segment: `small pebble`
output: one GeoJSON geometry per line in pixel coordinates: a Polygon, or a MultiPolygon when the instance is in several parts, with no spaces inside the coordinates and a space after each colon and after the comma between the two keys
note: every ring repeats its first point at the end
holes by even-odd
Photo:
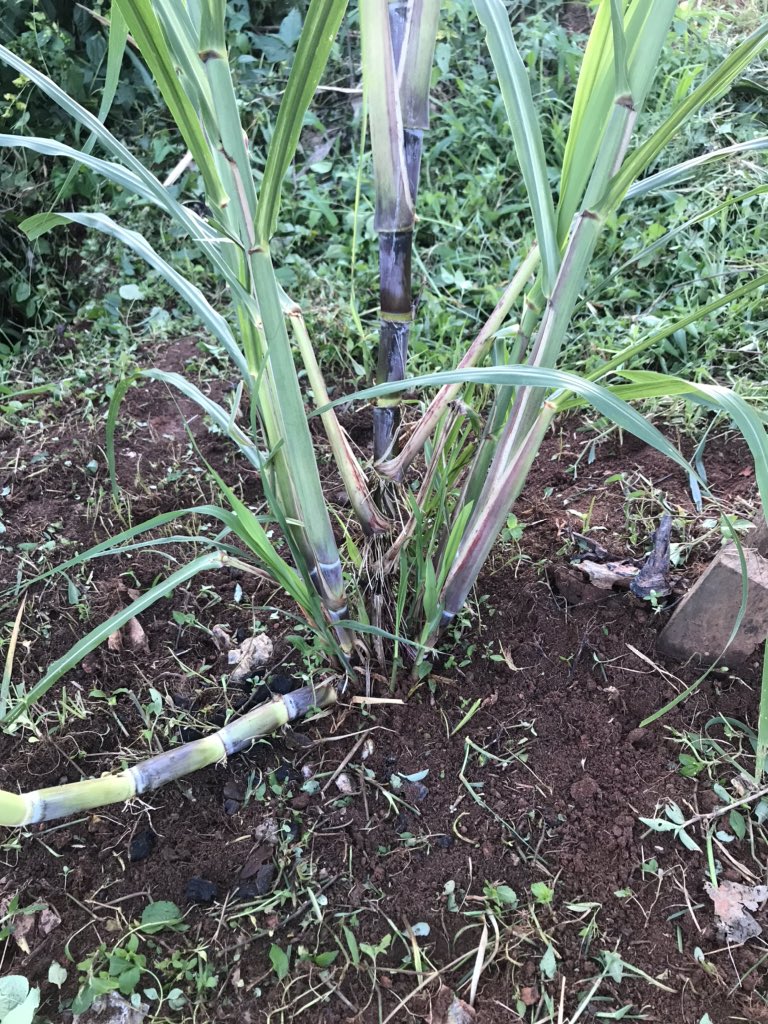
{"type": "Polygon", "coordinates": [[[335,780],[335,784],[337,788],[342,794],[349,795],[353,794],[354,787],[351,778],[346,772],[342,772],[335,780]]]}
{"type": "Polygon", "coordinates": [[[400,812],[394,820],[393,827],[398,834],[409,831],[410,827],[410,823],[409,816],[404,812],[400,812]]]}
{"type": "Polygon", "coordinates": [[[288,763],[284,763],[274,770],[274,777],[275,781],[281,784],[288,782],[297,782],[301,780],[301,773],[288,763]]]}
{"type": "Polygon", "coordinates": [[[151,853],[153,849],[157,838],[154,832],[150,830],[144,830],[133,837],[130,842],[128,851],[129,861],[134,862],[140,861],[146,859],[151,853]]]}
{"type": "Polygon", "coordinates": [[[452,848],[455,842],[454,838],[449,835],[443,835],[438,837],[436,841],[436,846],[441,849],[446,850],[452,848]]]}
{"type": "Polygon", "coordinates": [[[207,905],[211,905],[216,898],[218,890],[217,885],[209,880],[198,877],[189,878],[186,888],[185,894],[188,902],[207,905]]]}
{"type": "Polygon", "coordinates": [[[273,864],[265,864],[259,870],[253,879],[245,882],[236,887],[233,894],[234,898],[240,900],[254,899],[268,894],[272,889],[276,873],[276,870],[273,864]]]}

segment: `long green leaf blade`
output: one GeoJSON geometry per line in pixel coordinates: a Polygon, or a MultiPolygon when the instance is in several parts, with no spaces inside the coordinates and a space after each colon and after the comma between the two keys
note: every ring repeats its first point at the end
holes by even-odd
{"type": "Polygon", "coordinates": [[[274,233],[277,222],[283,180],[295,153],[305,115],[325,67],[347,5],[347,0],[312,0],[305,19],[296,54],[270,143],[259,199],[256,218],[256,236],[265,245],[274,233]]]}
{"type": "Polygon", "coordinates": [[[177,587],[199,573],[226,565],[227,556],[217,551],[200,556],[177,571],[92,630],[59,659],[52,664],[44,676],[0,722],[2,726],[8,726],[46,693],[59,679],[77,665],[83,658],[134,617],[140,614],[159,600],[169,595],[177,587]]]}
{"type": "Polygon", "coordinates": [[[534,105],[527,71],[515,43],[507,12],[502,0],[474,0],[475,6],[486,33],[488,47],[494,64],[513,137],[516,152],[531,206],[540,251],[545,296],[550,296],[560,263],[560,250],[558,244],[553,200],[548,178],[546,157],[537,113],[534,105]]]}

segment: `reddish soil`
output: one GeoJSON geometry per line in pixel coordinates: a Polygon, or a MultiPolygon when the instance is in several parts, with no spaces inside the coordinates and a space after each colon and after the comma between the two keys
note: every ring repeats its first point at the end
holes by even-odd
{"type": "MultiPolygon", "coordinates": [[[[758,941],[730,950],[715,930],[704,856],[638,822],[672,798],[690,815],[713,808],[712,780],[680,775],[680,734],[705,731],[728,745],[722,717],[755,725],[760,660],[711,676],[685,703],[644,731],[638,724],[696,678],[696,671],[662,661],[653,648],[665,617],[625,592],[595,592],[572,566],[574,509],[590,517],[591,535],[617,556],[639,557],[647,547],[647,528],[634,537],[639,512],[651,527],[661,513],[660,496],[681,516],[696,517],[684,474],[634,441],[611,437],[571,471],[589,431],[572,418],[546,444],[517,510],[526,531],[494,556],[478,588],[479,609],[430,679],[413,692],[404,680],[397,692],[405,705],[377,705],[369,715],[347,701],[325,718],[134,803],[4,836],[0,896],[20,892],[22,907],[38,901],[54,909],[62,923],[23,952],[12,937],[0,944],[0,972],[20,972],[41,985],[51,1019],[64,1020],[46,973],[52,959],[77,962],[103,942],[110,947],[150,900],[173,900],[186,910],[187,933],[163,932],[150,958],[204,946],[218,979],[194,1020],[291,1020],[304,1005],[310,1022],[428,1019],[436,980],[396,1011],[418,983],[406,944],[396,937],[371,970],[347,968],[344,952],[329,967],[308,958],[335,949],[345,923],[359,942],[375,945],[394,930],[426,922],[423,969],[445,969],[441,981],[466,997],[475,957],[445,968],[480,942],[484,885],[513,888],[520,905],[501,913],[494,961],[481,977],[476,1007],[480,1022],[518,1022],[518,1000],[532,1004],[524,1020],[556,1019],[562,982],[566,1021],[599,972],[600,951],[615,950],[659,985],[626,971],[621,983],[606,977],[583,1021],[629,1004],[647,1020],[697,1024],[707,1012],[714,1022],[768,1020],[768,992],[758,970],[741,978],[764,954],[758,941]],[[265,897],[236,903],[233,890],[272,858],[265,897]],[[214,908],[186,905],[186,885],[196,875],[217,884],[214,908]],[[268,955],[272,942],[292,951],[291,986],[277,985],[268,955]],[[158,836],[148,858],[128,861],[130,839],[149,828],[158,836]],[[531,885],[545,880],[555,892],[551,906],[532,906],[531,885]],[[556,975],[544,984],[539,967],[549,941],[556,955],[556,975]],[[544,987],[554,996],[555,1017],[533,1016],[544,987]],[[274,850],[258,835],[272,819],[283,829],[274,850]],[[243,796],[264,774],[272,783],[261,800],[243,796]],[[322,782],[317,793],[302,792],[303,767],[322,782]],[[663,871],[643,874],[641,865],[653,857],[663,871]],[[340,791],[330,774],[340,770],[350,794],[340,791]],[[478,700],[479,708],[459,731],[454,729],[478,700]],[[393,809],[384,789],[407,802],[393,809]],[[694,956],[698,947],[708,959],[706,971],[694,956]],[[628,495],[611,478],[624,473],[628,495]],[[402,778],[429,769],[421,783],[402,778]],[[325,901],[315,911],[307,889],[325,901]]],[[[172,610],[248,633],[260,619],[277,640],[287,621],[271,622],[262,608],[281,599],[234,572],[197,579],[141,617],[149,648],[136,654],[99,649],[65,679],[69,701],[86,709],[62,725],[50,713],[35,744],[29,732],[0,737],[0,787],[35,788],[119,768],[121,756],[148,756],[143,724],[129,690],[145,705],[152,685],[164,695],[168,720],[182,707],[203,723],[248,698],[209,683],[225,671],[206,632],[174,620],[172,610]],[[88,703],[92,689],[114,698],[88,703]]],[[[51,541],[51,565],[120,527],[104,494],[103,423],[85,424],[82,405],[75,399],[43,413],[42,427],[2,435],[0,470],[6,488],[0,571],[8,583],[33,571],[20,544],[51,541]],[[92,456],[100,463],[94,478],[84,467],[92,456]]],[[[128,411],[139,420],[119,440],[122,481],[131,496],[131,521],[209,498],[173,400],[158,386],[129,396],[128,411]]],[[[28,685],[86,629],[62,582],[36,587],[23,620],[13,680],[28,685]]],[[[117,608],[126,587],[145,589],[167,566],[156,551],[94,562],[85,595],[92,623],[117,608]]],[[[727,508],[747,513],[755,499],[748,452],[731,436],[712,440],[704,456],[711,488],[727,508]]],[[[765,845],[757,830],[714,849],[726,878],[764,882],[765,845]]],[[[248,493],[256,493],[256,475],[232,464],[225,442],[196,421],[189,424],[203,457],[248,493]]],[[[698,575],[717,544],[699,545],[674,579],[678,594],[698,575]]],[[[281,638],[272,672],[298,668],[297,653],[281,638]]],[[[166,355],[177,370],[197,354],[188,341],[166,355]]],[[[178,728],[152,740],[152,749],[180,740],[178,728]]],[[[62,693],[60,684],[41,703],[51,711],[62,693]]],[[[703,829],[689,830],[703,846],[703,829]]]]}

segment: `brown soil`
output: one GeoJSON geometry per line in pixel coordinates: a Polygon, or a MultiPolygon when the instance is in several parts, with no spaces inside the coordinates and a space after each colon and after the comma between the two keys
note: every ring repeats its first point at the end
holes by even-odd
{"type": "MultiPolygon", "coordinates": [[[[50,1019],[63,1019],[46,971],[54,958],[71,968],[63,998],[72,998],[73,964],[105,942],[110,948],[150,900],[173,900],[186,910],[187,933],[163,932],[153,957],[203,946],[219,978],[194,1020],[291,1020],[306,1004],[306,1021],[381,1021],[418,985],[406,944],[396,937],[371,970],[344,968],[349,948],[329,968],[309,958],[335,949],[345,923],[360,943],[378,944],[387,934],[426,922],[430,934],[418,940],[428,965],[441,970],[481,941],[484,886],[505,884],[517,893],[519,906],[500,915],[487,947],[498,954],[480,979],[477,1021],[516,1022],[519,999],[535,1005],[544,987],[553,995],[556,1016],[562,988],[567,1021],[599,972],[600,951],[614,950],[659,985],[626,971],[621,983],[606,977],[591,1008],[608,1013],[631,1003],[644,1020],[674,1022],[765,1020],[768,995],[758,970],[739,980],[763,955],[758,942],[729,950],[715,930],[704,856],[638,822],[671,798],[690,814],[712,809],[712,780],[680,775],[679,738],[686,730],[724,736],[715,715],[755,725],[759,661],[711,676],[685,703],[644,731],[638,724],[696,678],[696,672],[658,658],[654,641],[664,617],[625,592],[595,592],[572,566],[574,509],[589,516],[592,535],[617,556],[642,556],[648,529],[633,538],[640,513],[651,527],[661,511],[659,496],[693,523],[696,515],[684,475],[638,443],[612,436],[571,470],[589,434],[581,421],[569,420],[546,445],[518,507],[524,537],[496,553],[478,588],[478,609],[428,683],[397,690],[405,705],[377,705],[369,715],[347,702],[323,720],[153,794],[146,801],[4,836],[0,896],[20,892],[22,907],[39,900],[54,909],[62,923],[23,952],[10,937],[0,959],[0,972],[22,972],[42,986],[50,1019]],[[269,899],[234,902],[234,888],[271,856],[277,871],[269,899]],[[186,885],[196,875],[217,884],[214,908],[185,904],[186,885]],[[272,942],[292,952],[291,988],[277,984],[268,959],[272,942]],[[133,863],[126,857],[130,838],[150,827],[158,836],[149,858],[133,863]],[[555,890],[552,906],[532,906],[531,884],[545,880],[555,890]],[[280,843],[267,853],[258,829],[274,818],[282,829],[280,843]],[[548,941],[555,951],[557,975],[544,983],[539,968],[548,941]],[[270,781],[262,800],[242,797],[264,774],[270,781]],[[302,792],[302,767],[322,782],[317,793],[302,792]],[[644,874],[640,866],[653,857],[663,871],[644,874]],[[329,780],[341,768],[349,794],[329,780]],[[455,728],[477,701],[480,706],[459,731],[455,728]],[[402,777],[430,769],[420,784],[402,777]],[[706,971],[694,956],[696,948],[709,958],[706,971]],[[393,809],[384,789],[406,802],[393,809]],[[625,473],[627,494],[614,479],[625,473]]],[[[148,756],[144,725],[129,691],[145,705],[154,686],[167,700],[166,717],[182,706],[207,722],[229,702],[236,707],[247,698],[205,682],[225,672],[207,633],[173,619],[172,610],[249,633],[258,619],[278,638],[283,625],[261,609],[281,603],[279,597],[230,572],[195,580],[141,617],[149,648],[137,654],[97,650],[65,680],[72,712],[64,726],[50,713],[37,743],[30,732],[0,737],[0,787],[35,788],[119,768],[121,756],[148,756]],[[87,703],[93,689],[114,698],[87,703]]],[[[53,410],[45,406],[38,432],[3,433],[0,469],[6,488],[1,578],[11,583],[49,540],[51,565],[121,526],[105,497],[102,419],[88,425],[77,399],[53,410]],[[92,456],[100,463],[94,478],[84,467],[92,456]]],[[[139,420],[120,437],[122,483],[131,495],[131,521],[210,497],[172,397],[153,386],[129,396],[128,411],[139,420]]],[[[87,628],[61,582],[35,588],[24,617],[13,680],[28,685],[87,628]]],[[[153,551],[94,562],[86,594],[91,621],[98,621],[125,600],[125,588],[146,588],[168,565],[153,551]]],[[[712,491],[730,508],[746,514],[755,496],[747,451],[731,437],[712,441],[704,458],[712,491]]],[[[764,844],[750,849],[749,836],[714,849],[726,878],[763,881],[764,844]]],[[[193,419],[189,426],[204,458],[252,497],[256,475],[233,465],[223,441],[193,419]]],[[[392,1020],[427,1019],[437,982],[425,986],[392,1020]]],[[[714,549],[701,544],[674,578],[678,593],[694,579],[714,549]]],[[[166,367],[180,369],[199,355],[188,339],[165,351],[166,367]]],[[[474,957],[441,977],[466,998],[474,957]]],[[[281,638],[274,669],[297,668],[297,653],[281,638]]],[[[179,739],[178,729],[151,741],[152,749],[179,739]]],[[[41,704],[51,712],[62,692],[57,685],[41,704]]]]}

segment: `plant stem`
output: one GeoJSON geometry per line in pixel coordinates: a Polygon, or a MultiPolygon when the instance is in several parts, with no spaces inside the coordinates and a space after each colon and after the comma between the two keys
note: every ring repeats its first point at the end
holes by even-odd
{"type": "Polygon", "coordinates": [[[315,687],[306,687],[258,706],[247,714],[208,736],[162,753],[116,774],[20,794],[0,791],[0,826],[12,827],[52,820],[113,803],[126,801],[207,766],[223,761],[247,747],[256,738],[270,734],[290,722],[305,715],[311,707],[323,708],[335,703],[337,696],[334,687],[328,682],[315,687]]]}

